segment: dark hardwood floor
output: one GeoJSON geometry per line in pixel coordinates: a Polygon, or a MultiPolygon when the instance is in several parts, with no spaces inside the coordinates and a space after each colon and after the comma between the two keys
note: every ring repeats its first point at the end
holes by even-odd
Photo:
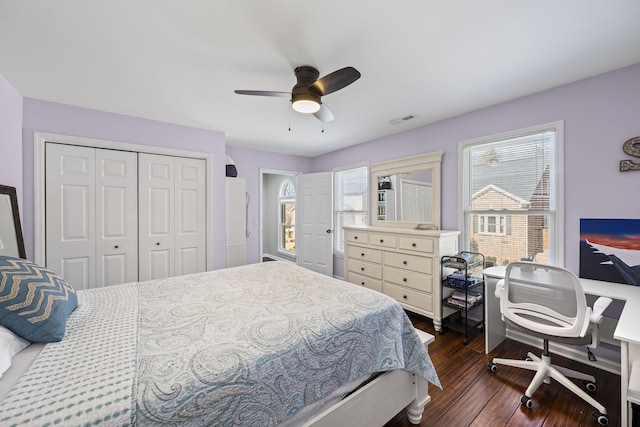
{"type": "MultiPolygon", "coordinates": [[[[451,427],[474,426],[599,426],[592,418],[593,408],[553,380],[549,385],[543,383],[533,396],[535,407],[528,409],[520,404],[520,399],[533,377],[533,373],[522,369],[500,366],[495,374],[487,370],[487,364],[493,357],[523,358],[529,350],[539,355],[541,350],[507,339],[489,355],[484,354],[484,338],[481,331],[474,331],[467,346],[462,343],[463,333],[447,329],[443,335],[434,331],[432,320],[410,313],[408,314],[416,327],[435,336],[435,341],[429,347],[429,352],[443,386],[442,390],[430,384],[429,389],[432,400],[425,409],[420,426],[441,426],[451,427]]],[[[610,426],[620,426],[620,376],[558,356],[552,355],[552,363],[592,374],[596,377],[597,388],[593,397],[607,408],[610,426]]],[[[402,411],[384,427],[411,427],[406,417],[406,411],[402,411]]]]}

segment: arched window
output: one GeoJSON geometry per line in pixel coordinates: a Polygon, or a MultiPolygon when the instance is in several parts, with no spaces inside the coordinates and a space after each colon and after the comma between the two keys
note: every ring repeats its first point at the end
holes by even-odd
{"type": "Polygon", "coordinates": [[[296,245],[295,221],[296,211],[296,196],[295,185],[291,179],[285,178],[282,182],[278,193],[279,219],[279,236],[278,251],[291,255],[295,255],[296,245]]]}

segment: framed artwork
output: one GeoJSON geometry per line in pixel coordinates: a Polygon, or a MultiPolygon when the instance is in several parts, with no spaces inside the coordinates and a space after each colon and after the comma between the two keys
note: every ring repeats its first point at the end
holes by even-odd
{"type": "Polygon", "coordinates": [[[584,278],[640,286],[640,219],[580,219],[580,258],[579,277],[584,278]]]}

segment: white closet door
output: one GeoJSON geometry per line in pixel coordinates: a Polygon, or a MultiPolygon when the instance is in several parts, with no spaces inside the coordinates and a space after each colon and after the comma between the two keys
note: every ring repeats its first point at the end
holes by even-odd
{"type": "Polygon", "coordinates": [[[138,180],[137,167],[137,153],[111,150],[96,149],[96,223],[97,227],[96,238],[96,273],[98,286],[102,286],[137,281],[138,275],[137,184],[138,180]]]}
{"type": "Polygon", "coordinates": [[[175,275],[180,275],[201,272],[206,270],[206,188],[206,160],[175,157],[175,275]]]}
{"type": "Polygon", "coordinates": [[[147,280],[174,276],[174,194],[175,190],[174,175],[174,157],[141,153],[138,155],[139,165],[139,281],[147,280]]]}
{"type": "Polygon", "coordinates": [[[46,266],[61,275],[76,289],[86,289],[96,287],[95,254],[95,149],[57,144],[46,144],[45,176],[46,182],[46,266]]]}

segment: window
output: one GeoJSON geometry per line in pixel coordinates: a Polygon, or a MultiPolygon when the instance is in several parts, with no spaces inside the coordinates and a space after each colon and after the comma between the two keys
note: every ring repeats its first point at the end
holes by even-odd
{"type": "Polygon", "coordinates": [[[462,248],[483,253],[487,261],[495,265],[505,265],[512,261],[529,260],[556,265],[563,265],[562,211],[563,201],[561,173],[563,122],[549,124],[485,138],[462,142],[459,149],[461,184],[460,199],[461,212],[462,248]]]}
{"type": "Polygon", "coordinates": [[[280,185],[278,202],[279,204],[279,236],[278,251],[291,255],[295,255],[296,245],[295,220],[296,208],[296,195],[294,183],[290,179],[285,178],[280,185]]]}
{"type": "Polygon", "coordinates": [[[361,166],[352,166],[346,169],[334,170],[335,200],[335,229],[334,236],[335,240],[334,244],[335,252],[340,255],[344,253],[344,239],[343,226],[363,226],[368,224],[368,168],[365,164],[361,166]]]}

